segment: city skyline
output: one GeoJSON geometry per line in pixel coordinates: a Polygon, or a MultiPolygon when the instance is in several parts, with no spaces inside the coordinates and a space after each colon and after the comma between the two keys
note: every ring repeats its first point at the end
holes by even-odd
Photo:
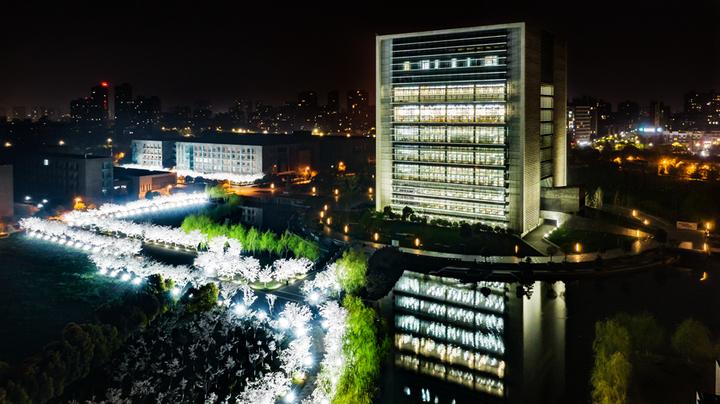
{"type": "MultiPolygon", "coordinates": [[[[268,24],[215,16],[213,20],[203,18],[205,10],[199,9],[197,17],[184,23],[191,9],[181,6],[161,18],[163,8],[143,9],[141,13],[101,13],[98,22],[78,14],[59,18],[48,11],[36,11],[32,19],[23,16],[4,26],[0,41],[8,56],[0,75],[0,105],[6,108],[42,105],[67,114],[70,100],[84,95],[91,84],[106,81],[113,85],[129,82],[142,94],[160,96],[164,106],[192,105],[197,101],[208,101],[216,112],[226,110],[235,99],[259,100],[276,105],[294,99],[297,93],[306,90],[316,90],[322,103],[330,90],[370,89],[370,99],[374,99],[374,35],[527,20],[536,13],[492,5],[482,13],[462,13],[469,16],[392,18],[392,14],[373,18],[336,16],[324,17],[299,14],[294,18],[280,17],[268,24]],[[100,24],[104,28],[96,35],[87,35],[87,23],[100,24]]],[[[568,97],[593,96],[616,104],[628,98],[644,104],[654,99],[662,100],[676,110],[682,107],[682,95],[689,90],[701,91],[720,88],[717,70],[717,26],[711,22],[717,7],[705,1],[691,11],[676,12],[673,8],[651,8],[640,5],[622,8],[608,4],[602,9],[583,17],[545,12],[531,19],[568,38],[568,97]],[[705,63],[695,63],[692,55],[708,55],[705,63]]],[[[60,14],[72,14],[72,10],[62,9],[60,14]]]]}

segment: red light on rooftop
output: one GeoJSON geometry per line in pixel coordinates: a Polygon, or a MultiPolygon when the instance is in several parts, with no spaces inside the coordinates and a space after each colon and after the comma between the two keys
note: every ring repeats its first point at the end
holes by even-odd
{"type": "Polygon", "coordinates": [[[108,82],[104,81],[100,83],[102,87],[108,87],[108,82]]]}

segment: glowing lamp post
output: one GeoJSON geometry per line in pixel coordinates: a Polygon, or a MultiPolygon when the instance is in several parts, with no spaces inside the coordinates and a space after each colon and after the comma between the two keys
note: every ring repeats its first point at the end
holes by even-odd
{"type": "Polygon", "coordinates": [[[577,253],[581,253],[582,251],[582,247],[580,243],[578,242],[576,242],[574,246],[574,251],[577,253]]]}
{"type": "Polygon", "coordinates": [[[330,217],[329,216],[326,220],[326,223],[329,227],[332,223],[332,218],[330,217]]]}
{"type": "Polygon", "coordinates": [[[349,231],[349,227],[346,223],[346,225],[344,225],[343,230],[343,231],[346,235],[349,231]]]}
{"type": "Polygon", "coordinates": [[[373,235],[373,239],[376,243],[379,239],[379,233],[375,232],[373,235]]]}
{"type": "Polygon", "coordinates": [[[312,194],[316,194],[316,188],[314,185],[311,190],[312,194]]]}
{"type": "Polygon", "coordinates": [[[633,217],[637,217],[638,213],[636,209],[633,209],[632,211],[632,215],[633,217]]]}
{"type": "Polygon", "coordinates": [[[421,243],[420,239],[419,238],[415,238],[414,243],[415,247],[419,247],[421,243]]]}
{"type": "Polygon", "coordinates": [[[337,189],[334,189],[334,194],[335,196],[339,196],[339,189],[335,188],[337,189]]]}

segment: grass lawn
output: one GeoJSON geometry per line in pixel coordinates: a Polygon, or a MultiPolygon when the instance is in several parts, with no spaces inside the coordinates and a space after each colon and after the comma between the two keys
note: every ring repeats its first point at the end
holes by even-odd
{"type": "MultiPolygon", "coordinates": [[[[469,254],[496,255],[508,256],[515,255],[515,246],[518,245],[518,254],[522,256],[530,255],[535,256],[540,255],[535,250],[520,239],[512,235],[488,232],[461,234],[460,228],[434,226],[426,224],[409,222],[397,220],[382,222],[379,233],[380,237],[378,241],[382,243],[390,244],[392,240],[398,240],[402,247],[415,248],[415,239],[419,238],[421,243],[420,248],[434,251],[469,254]]],[[[349,236],[364,239],[370,239],[371,235],[351,231],[349,236]]],[[[341,226],[335,230],[342,231],[341,226]]]]}
{"type": "Polygon", "coordinates": [[[552,242],[559,246],[564,252],[569,253],[575,252],[575,247],[576,243],[581,243],[582,252],[602,252],[607,250],[631,245],[636,239],[630,237],[606,233],[581,230],[567,229],[562,227],[552,232],[548,239],[552,242]]]}

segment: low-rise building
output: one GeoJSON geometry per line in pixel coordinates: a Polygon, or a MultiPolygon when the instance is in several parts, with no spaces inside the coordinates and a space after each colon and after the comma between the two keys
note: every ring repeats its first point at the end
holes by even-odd
{"type": "Polygon", "coordinates": [[[175,142],[171,141],[155,140],[145,140],[139,139],[132,141],[131,150],[132,148],[132,163],[145,167],[161,169],[164,168],[172,168],[175,164],[175,142]]]}
{"type": "Polygon", "coordinates": [[[20,195],[29,197],[33,200],[47,199],[53,202],[63,204],[79,197],[84,199],[88,202],[101,202],[112,198],[113,176],[113,166],[111,157],[103,156],[38,152],[40,153],[28,152],[16,157],[14,172],[15,192],[20,195]]]}
{"type": "Polygon", "coordinates": [[[148,193],[155,192],[165,194],[170,192],[177,182],[177,176],[175,172],[145,170],[141,169],[132,169],[116,167],[114,170],[114,192],[116,196],[127,196],[129,200],[144,199],[148,193]]]}

